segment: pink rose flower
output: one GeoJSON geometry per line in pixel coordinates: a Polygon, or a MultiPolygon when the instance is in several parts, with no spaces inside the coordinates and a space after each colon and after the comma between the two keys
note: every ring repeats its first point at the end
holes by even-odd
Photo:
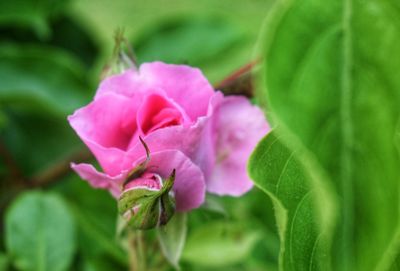
{"type": "Polygon", "coordinates": [[[247,175],[246,166],[249,155],[259,140],[268,132],[269,128],[262,112],[258,107],[252,105],[246,98],[237,96],[224,97],[221,92],[215,91],[199,69],[183,65],[171,65],[158,62],[142,64],[139,70],[130,69],[118,75],[111,76],[101,82],[93,101],[85,107],[79,109],[68,119],[71,125],[97,159],[104,172],[99,172],[91,164],[71,164],[74,170],[94,187],[108,189],[115,197],[119,197],[130,171],[146,159],[146,151],[139,139],[140,136],[150,149],[150,159],[145,174],[152,174],[166,179],[175,168],[176,175],[173,187],[177,211],[186,211],[200,206],[204,201],[206,190],[214,194],[239,196],[251,189],[252,183],[247,175]]]}

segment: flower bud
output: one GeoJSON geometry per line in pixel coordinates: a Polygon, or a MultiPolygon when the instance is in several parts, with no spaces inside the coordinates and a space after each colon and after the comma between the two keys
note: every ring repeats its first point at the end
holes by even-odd
{"type": "Polygon", "coordinates": [[[128,69],[132,68],[137,69],[136,64],[136,58],[133,50],[128,41],[124,36],[123,30],[118,29],[115,34],[115,43],[112,57],[104,68],[100,77],[103,79],[111,75],[118,74],[123,72],[128,69]]]}
{"type": "Polygon", "coordinates": [[[140,177],[126,183],[123,191],[118,201],[118,209],[120,214],[127,220],[130,227],[143,230],[150,229],[166,224],[174,214],[175,210],[175,200],[172,189],[175,178],[175,169],[167,180],[164,180],[158,174],[150,173],[145,173],[140,177]]]}

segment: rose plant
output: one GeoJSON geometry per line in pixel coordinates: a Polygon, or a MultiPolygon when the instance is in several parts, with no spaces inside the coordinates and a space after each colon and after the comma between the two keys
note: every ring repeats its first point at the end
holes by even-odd
{"type": "Polygon", "coordinates": [[[269,128],[262,111],[248,101],[245,97],[235,96],[225,96],[219,91],[215,91],[199,69],[183,65],[175,65],[158,62],[142,64],[139,69],[132,67],[119,74],[109,76],[101,82],[93,101],[85,107],[79,109],[68,118],[70,124],[95,156],[104,172],[99,171],[92,165],[84,163],[80,164],[72,164],[72,168],[95,188],[108,189],[120,202],[120,212],[128,218],[136,228],[149,228],[166,223],[174,211],[185,212],[198,207],[204,202],[206,192],[222,195],[238,196],[250,190],[253,185],[247,174],[246,165],[251,152],[257,143],[267,132],[269,128]],[[146,207],[153,218],[138,216],[146,207]],[[161,199],[165,198],[168,194],[168,207],[161,199]],[[172,186],[167,189],[163,188],[167,183],[172,186]],[[134,219],[142,221],[137,224],[134,219]]]}

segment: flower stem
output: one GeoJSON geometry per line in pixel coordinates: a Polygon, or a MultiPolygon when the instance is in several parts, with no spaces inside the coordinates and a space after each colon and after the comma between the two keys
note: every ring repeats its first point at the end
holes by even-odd
{"type": "Polygon", "coordinates": [[[130,271],[146,271],[147,269],[147,262],[145,248],[145,244],[144,235],[143,231],[139,230],[131,230],[128,235],[129,241],[129,259],[130,271]]]}
{"type": "Polygon", "coordinates": [[[220,90],[226,95],[243,95],[250,98],[254,96],[253,90],[254,86],[253,87],[252,73],[256,67],[260,63],[260,59],[257,59],[241,67],[229,75],[221,81],[214,85],[214,89],[220,90]]]}

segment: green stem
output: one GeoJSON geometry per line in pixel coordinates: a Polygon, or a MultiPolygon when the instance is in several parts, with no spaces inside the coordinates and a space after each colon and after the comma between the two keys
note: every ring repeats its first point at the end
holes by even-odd
{"type": "Polygon", "coordinates": [[[129,259],[130,271],[146,271],[147,269],[147,260],[145,246],[145,242],[144,235],[143,231],[139,230],[130,230],[128,235],[129,241],[128,251],[129,255],[129,259]]]}
{"type": "Polygon", "coordinates": [[[129,270],[132,271],[140,271],[139,262],[139,257],[137,249],[137,240],[136,233],[133,231],[129,231],[128,238],[128,246],[129,262],[129,266],[130,266],[129,270]]]}
{"type": "Polygon", "coordinates": [[[147,259],[146,255],[145,242],[144,235],[143,231],[139,230],[138,232],[137,230],[137,246],[138,250],[139,258],[140,271],[144,271],[147,270],[147,259]]]}

